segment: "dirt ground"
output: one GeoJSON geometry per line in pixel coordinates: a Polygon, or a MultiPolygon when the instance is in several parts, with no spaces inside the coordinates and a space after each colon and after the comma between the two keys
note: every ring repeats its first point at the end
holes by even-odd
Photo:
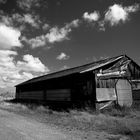
{"type": "MultiPolygon", "coordinates": [[[[65,140],[72,139],[71,137],[63,133],[57,129],[55,129],[52,127],[45,125],[42,123],[40,123],[35,120],[25,117],[18,115],[14,113],[2,110],[0,110],[0,139],[3,140],[65,140]]],[[[75,137],[74,139],[76,139],[75,137]]]]}

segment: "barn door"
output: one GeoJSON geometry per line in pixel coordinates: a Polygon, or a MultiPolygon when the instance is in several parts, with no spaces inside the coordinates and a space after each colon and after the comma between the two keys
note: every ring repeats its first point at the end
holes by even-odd
{"type": "Polygon", "coordinates": [[[119,105],[122,106],[130,107],[132,104],[132,92],[131,85],[128,80],[124,79],[120,79],[116,84],[116,88],[117,100],[119,105]]]}

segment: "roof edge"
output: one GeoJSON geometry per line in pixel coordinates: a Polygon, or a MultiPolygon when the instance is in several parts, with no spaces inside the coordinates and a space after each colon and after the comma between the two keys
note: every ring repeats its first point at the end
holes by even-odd
{"type": "MultiPolygon", "coordinates": [[[[15,87],[26,84],[26,82],[33,81],[31,80],[37,79],[43,77],[47,75],[51,75],[59,73],[64,72],[68,70],[72,70],[73,69],[78,68],[89,65],[94,63],[98,63],[102,61],[106,61],[105,60],[119,58],[120,59],[124,57],[126,57],[131,60],[134,61],[130,58],[125,54],[116,56],[112,57],[109,57],[101,60],[90,62],[92,63],[89,63],[81,65],[67,69],[55,72],[47,74],[45,74],[41,76],[35,77],[26,81],[19,84],[15,85],[15,87]]],[[[140,67],[138,64],[137,65],[140,67]]],[[[136,62],[134,62],[134,63],[135,63],[136,62]]],[[[98,67],[97,66],[97,68],[98,68],[98,67]]]]}

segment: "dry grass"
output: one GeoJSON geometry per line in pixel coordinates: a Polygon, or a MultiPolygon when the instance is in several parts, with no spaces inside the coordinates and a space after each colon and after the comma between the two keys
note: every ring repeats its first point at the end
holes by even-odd
{"type": "Polygon", "coordinates": [[[93,135],[102,133],[104,134],[104,138],[112,140],[119,139],[122,137],[127,137],[125,138],[137,140],[140,139],[140,110],[138,109],[132,109],[120,108],[107,110],[100,112],[94,112],[90,110],[69,110],[68,112],[62,111],[60,112],[52,110],[47,107],[41,106],[31,105],[13,104],[9,104],[4,102],[3,105],[1,104],[0,108],[15,112],[16,113],[33,118],[43,123],[49,124],[49,125],[60,128],[64,131],[74,134],[78,134],[77,133],[82,135],[83,139],[88,139],[90,136],[90,139],[93,135]]]}

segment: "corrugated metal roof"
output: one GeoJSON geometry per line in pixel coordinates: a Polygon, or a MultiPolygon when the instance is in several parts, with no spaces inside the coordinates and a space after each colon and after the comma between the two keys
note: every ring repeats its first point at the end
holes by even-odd
{"type": "Polygon", "coordinates": [[[16,85],[17,86],[23,85],[31,83],[33,83],[46,80],[56,78],[65,76],[76,73],[82,73],[95,70],[97,69],[101,69],[100,68],[112,63],[116,62],[123,58],[127,57],[128,58],[126,55],[119,55],[121,56],[111,57],[113,58],[108,58],[98,61],[87,64],[80,66],[72,68],[57,72],[49,74],[44,75],[39,77],[34,78],[20,84],[16,85]]]}

